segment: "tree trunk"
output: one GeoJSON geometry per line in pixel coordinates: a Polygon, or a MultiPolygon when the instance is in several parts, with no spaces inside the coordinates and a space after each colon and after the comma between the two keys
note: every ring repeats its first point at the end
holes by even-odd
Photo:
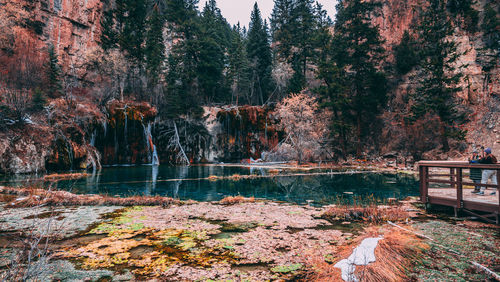
{"type": "Polygon", "coordinates": [[[356,117],[357,121],[357,136],[356,153],[357,157],[361,157],[362,153],[361,143],[362,141],[362,132],[361,117],[359,112],[358,112],[356,117]]]}
{"type": "Polygon", "coordinates": [[[174,128],[174,132],[175,136],[174,136],[176,144],[180,152],[180,154],[182,158],[186,165],[190,166],[190,162],[181,145],[179,136],[177,127],[175,121],[173,121],[174,128]]]}
{"type": "Polygon", "coordinates": [[[441,140],[444,152],[448,152],[450,149],[447,136],[446,135],[446,129],[445,125],[442,125],[441,131],[441,140]]]}

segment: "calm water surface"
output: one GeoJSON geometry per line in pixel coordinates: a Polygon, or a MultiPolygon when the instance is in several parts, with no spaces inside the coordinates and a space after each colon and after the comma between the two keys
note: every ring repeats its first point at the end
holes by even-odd
{"type": "MultiPolygon", "coordinates": [[[[285,170],[272,178],[267,169],[215,166],[174,167],[168,166],[136,166],[132,167],[117,167],[105,168],[95,174],[83,179],[59,182],[57,188],[80,194],[102,194],[123,196],[140,195],[158,195],[176,198],[184,200],[189,199],[200,201],[212,201],[219,200],[227,196],[233,196],[237,195],[298,203],[302,204],[312,199],[315,204],[327,204],[332,203],[340,196],[347,198],[355,196],[364,196],[373,195],[379,199],[390,198],[404,198],[418,195],[418,181],[414,176],[405,174],[375,173],[346,173],[327,175],[294,175],[308,172],[285,170]],[[236,174],[265,176],[256,178],[236,180],[224,179],[213,181],[202,179],[211,176],[230,176],[236,174]]],[[[22,185],[22,179],[11,179],[12,184],[22,185]]],[[[319,170],[312,173],[324,173],[329,171],[319,170]]]]}

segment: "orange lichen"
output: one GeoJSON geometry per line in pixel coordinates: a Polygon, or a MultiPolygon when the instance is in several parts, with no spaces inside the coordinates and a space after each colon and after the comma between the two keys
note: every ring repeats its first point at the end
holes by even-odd
{"type": "Polygon", "coordinates": [[[22,199],[13,201],[6,206],[11,207],[28,207],[42,205],[81,205],[85,206],[100,205],[117,205],[121,206],[150,205],[163,205],[163,206],[180,203],[180,201],[171,198],[158,196],[136,196],[124,198],[114,197],[99,195],[79,195],[64,191],[52,191],[34,187],[26,188],[20,188],[0,187],[0,194],[12,194],[26,196],[22,199]]]}
{"type": "Polygon", "coordinates": [[[247,198],[240,196],[229,196],[219,201],[220,204],[227,205],[231,205],[240,203],[251,202],[255,202],[255,197],[247,198]]]}
{"type": "Polygon", "coordinates": [[[56,174],[58,173],[54,174],[45,175],[43,178],[44,181],[50,181],[69,180],[73,180],[87,177],[90,174],[84,173],[76,173],[60,174],[56,174]]]}

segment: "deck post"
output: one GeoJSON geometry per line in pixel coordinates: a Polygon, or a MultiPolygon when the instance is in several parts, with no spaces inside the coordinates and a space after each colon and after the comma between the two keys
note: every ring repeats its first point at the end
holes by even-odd
{"type": "Polygon", "coordinates": [[[419,166],[420,186],[420,193],[421,201],[427,208],[427,203],[428,189],[427,184],[428,186],[427,179],[428,167],[421,165],[419,166]]]}
{"type": "Polygon", "coordinates": [[[424,179],[423,175],[424,167],[421,165],[419,165],[419,171],[420,189],[420,199],[423,204],[425,204],[425,196],[423,187],[424,185],[424,179]]]}
{"type": "Polygon", "coordinates": [[[463,206],[463,200],[462,173],[462,168],[456,168],[456,187],[457,193],[456,191],[457,201],[457,209],[460,210],[463,206]]]}
{"type": "Polygon", "coordinates": [[[427,207],[428,199],[428,184],[428,179],[429,167],[425,166],[424,169],[424,187],[425,203],[427,207]]]}
{"type": "Polygon", "coordinates": [[[453,183],[454,182],[456,182],[456,179],[454,179],[456,176],[455,172],[455,168],[450,168],[450,180],[452,183],[451,182],[450,187],[452,188],[456,188],[456,183],[453,183]]]}
{"type": "Polygon", "coordinates": [[[421,201],[426,207],[431,204],[442,205],[454,208],[456,217],[462,211],[469,213],[491,223],[500,223],[500,164],[471,164],[467,162],[457,161],[419,161],[420,182],[420,193],[421,201]],[[475,169],[473,168],[493,170],[497,172],[496,180],[498,185],[473,183],[464,179],[464,169],[475,169]],[[489,187],[496,188],[497,196],[492,196],[488,195],[488,199],[479,197],[466,198],[464,195],[464,184],[476,186],[489,187]],[[450,186],[433,189],[429,186],[432,183],[442,183],[449,184],[450,186]],[[430,168],[437,168],[441,169],[441,173],[430,172],[430,168]],[[439,191],[435,194],[429,194],[429,191],[439,191]],[[450,173],[442,173],[445,168],[445,172],[450,171],[450,173]],[[451,187],[456,188],[452,190],[448,188],[451,187]],[[484,214],[474,212],[479,211],[484,214]],[[444,179],[438,177],[446,177],[444,179]],[[492,203],[491,198],[494,199],[492,203]]]}
{"type": "Polygon", "coordinates": [[[500,169],[497,169],[497,191],[496,191],[498,198],[499,201],[497,214],[496,217],[496,223],[499,224],[500,218],[499,220],[500,214],[500,169]]]}

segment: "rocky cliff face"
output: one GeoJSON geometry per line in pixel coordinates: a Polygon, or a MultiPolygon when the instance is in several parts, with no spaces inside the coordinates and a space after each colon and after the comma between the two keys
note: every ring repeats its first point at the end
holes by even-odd
{"type": "Polygon", "coordinates": [[[103,165],[126,164],[139,164],[150,163],[154,144],[149,127],[157,113],[155,108],[146,103],[140,103],[131,101],[123,102],[112,100],[101,110],[92,104],[80,102],[69,106],[63,98],[52,101],[46,114],[40,114],[32,117],[32,123],[9,128],[7,131],[0,131],[0,173],[33,173],[51,171],[89,169],[96,169],[103,165]]]}
{"type": "Polygon", "coordinates": [[[282,140],[284,133],[277,129],[278,120],[274,115],[272,109],[268,107],[250,106],[243,106],[239,107],[219,108],[204,108],[207,115],[207,126],[214,141],[211,146],[211,153],[209,159],[213,161],[237,162],[243,159],[260,159],[263,152],[271,150],[277,146],[280,140],[282,140]]]}
{"type": "Polygon", "coordinates": [[[0,7],[9,18],[15,19],[16,30],[14,35],[17,37],[27,34],[35,40],[38,47],[43,49],[50,43],[54,45],[56,52],[59,56],[59,60],[65,72],[68,73],[73,72],[81,78],[85,76],[86,71],[84,67],[86,56],[86,52],[97,46],[97,41],[100,35],[100,20],[102,12],[102,1],[98,0],[36,0],[32,1],[22,0],[0,0],[0,7]]]}
{"type": "MultiPolygon", "coordinates": [[[[467,137],[467,145],[473,147],[477,145],[492,147],[496,152],[500,152],[500,69],[497,61],[496,67],[487,73],[484,69],[484,56],[487,55],[484,47],[483,34],[479,28],[477,32],[471,32],[457,27],[452,39],[458,43],[458,51],[463,54],[458,61],[458,65],[467,66],[463,68],[464,78],[460,84],[463,90],[458,95],[462,102],[465,109],[472,113],[470,122],[467,126],[468,133],[467,137]]],[[[388,61],[394,61],[391,51],[394,46],[400,43],[405,30],[411,30],[418,23],[420,13],[426,2],[422,0],[403,1],[393,0],[383,0],[381,12],[373,18],[373,23],[380,27],[380,33],[385,42],[385,46],[388,51],[388,61]]],[[[412,80],[412,72],[398,79],[392,94],[395,98],[394,103],[400,103],[415,86],[412,80]]],[[[474,8],[480,12],[479,26],[484,16],[483,11],[487,1],[481,0],[474,3],[474,8]]],[[[384,150],[392,150],[395,144],[386,144],[384,150]]],[[[444,158],[453,157],[464,157],[456,155],[440,156],[444,158]]],[[[385,117],[393,120],[394,116],[389,113],[385,117]]],[[[498,9],[498,1],[495,7],[498,9]]]]}

